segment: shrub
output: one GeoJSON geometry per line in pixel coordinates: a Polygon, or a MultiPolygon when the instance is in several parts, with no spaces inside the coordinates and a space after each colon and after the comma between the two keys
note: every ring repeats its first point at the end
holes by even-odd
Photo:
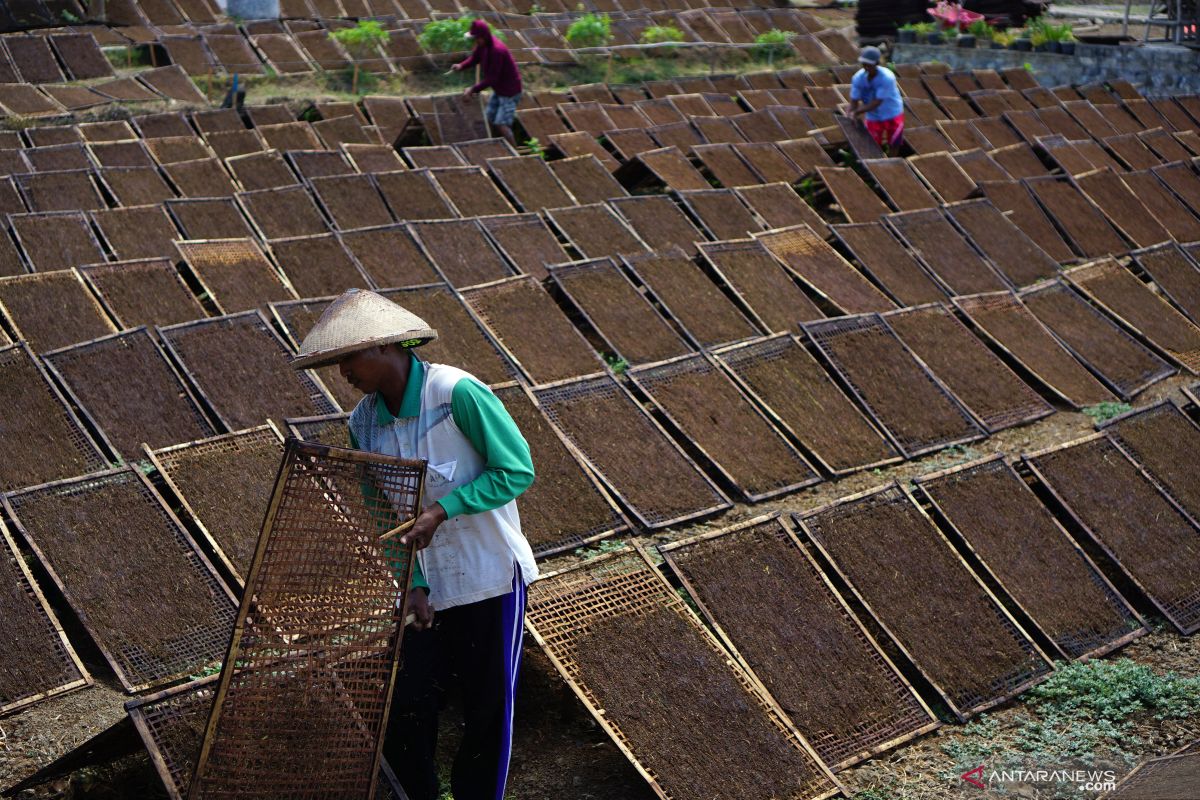
{"type": "Polygon", "coordinates": [[[360,62],[378,53],[378,48],[387,42],[390,35],[380,22],[373,20],[361,20],[354,26],[329,32],[330,38],[343,45],[353,57],[351,93],[357,93],[359,84],[360,70],[360,62]]]}
{"type": "Polygon", "coordinates": [[[641,42],[645,44],[658,44],[678,42],[682,42],[685,38],[682,32],[679,28],[672,26],[650,26],[643,31],[641,38],[641,42]]]}
{"type": "Polygon", "coordinates": [[[755,52],[757,56],[765,60],[771,60],[785,57],[791,53],[791,49],[789,41],[793,34],[777,29],[772,29],[758,35],[755,40],[755,52]]]}
{"type": "Polygon", "coordinates": [[[442,53],[459,52],[471,49],[471,44],[465,37],[473,20],[471,17],[465,16],[455,19],[443,19],[430,22],[422,30],[418,37],[419,44],[429,53],[442,53]]]}
{"type": "Polygon", "coordinates": [[[1103,402],[1098,404],[1084,408],[1081,412],[1099,422],[1103,422],[1131,410],[1131,406],[1129,404],[1117,402],[1103,402]]]}
{"type": "Polygon", "coordinates": [[[995,32],[995,29],[984,19],[973,21],[967,28],[967,33],[974,36],[980,41],[990,40],[995,32]]]}
{"type": "Polygon", "coordinates": [[[607,45],[612,38],[610,21],[607,16],[595,14],[585,14],[570,25],[566,31],[565,38],[574,47],[601,47],[607,45]]]}

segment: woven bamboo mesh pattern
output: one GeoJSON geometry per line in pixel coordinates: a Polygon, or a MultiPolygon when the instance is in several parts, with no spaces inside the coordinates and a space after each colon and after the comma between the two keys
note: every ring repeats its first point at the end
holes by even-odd
{"type": "Polygon", "coordinates": [[[1148,797],[1157,800],[1189,800],[1196,796],[1196,788],[1200,783],[1200,753],[1188,753],[1153,759],[1145,762],[1118,784],[1114,790],[1103,796],[1105,800],[1143,800],[1148,797]]]}
{"type": "MultiPolygon", "coordinates": [[[[1107,630],[1099,630],[1093,627],[1053,635],[1054,642],[1071,658],[1077,658],[1095,651],[1118,640],[1140,627],[1140,623],[1130,611],[1129,606],[1097,570],[1089,565],[1087,570],[1091,582],[1104,596],[1109,606],[1116,611],[1123,621],[1115,624],[1107,630]]],[[[1002,459],[996,459],[971,468],[928,481],[920,481],[920,485],[929,492],[933,500],[937,502],[936,492],[938,485],[949,481],[964,480],[992,473],[1011,472],[1011,467],[1002,459]]],[[[959,527],[960,532],[970,544],[971,530],[959,527]]],[[[1056,575],[1045,575],[1046,580],[1057,584],[1056,575]]],[[[953,525],[957,521],[951,516],[950,520],[953,525]]],[[[1030,502],[1038,502],[1032,498],[1030,502]]]]}
{"type": "MultiPolygon", "coordinates": [[[[802,564],[806,577],[826,595],[826,603],[814,613],[833,614],[845,620],[841,627],[845,634],[853,638],[862,657],[862,662],[854,666],[858,669],[873,671],[882,676],[891,691],[891,697],[876,697],[876,710],[863,722],[834,731],[820,732],[806,729],[802,713],[794,714],[793,719],[813,748],[826,763],[832,765],[840,764],[864,751],[901,739],[909,738],[932,721],[894,668],[888,664],[880,651],[868,638],[823,579],[818,569],[801,554],[796,552],[796,564],[802,564]]],[[[778,520],[772,520],[715,540],[695,542],[673,550],[673,559],[702,594],[703,589],[694,576],[687,573],[686,554],[689,550],[716,546],[733,558],[738,558],[738,551],[756,543],[782,540],[792,544],[791,538],[778,520]]],[[[738,632],[725,629],[736,647],[738,632]]],[[[717,617],[720,623],[720,609],[710,609],[717,617]]],[[[803,619],[796,619],[796,625],[804,625],[803,619]]]]}
{"type": "MultiPolygon", "coordinates": [[[[183,685],[155,696],[130,702],[126,707],[139,732],[171,800],[180,800],[187,797],[195,766],[201,747],[205,726],[212,708],[216,687],[216,676],[183,685]]],[[[404,796],[386,762],[381,765],[375,800],[391,800],[404,796]]]]}
{"type": "Polygon", "coordinates": [[[202,272],[206,266],[217,266],[228,267],[257,262],[270,266],[261,250],[249,239],[230,239],[228,240],[180,241],[175,244],[187,264],[202,272]]]}
{"type": "Polygon", "coordinates": [[[15,545],[4,526],[0,522],[0,586],[13,597],[3,603],[9,614],[25,616],[25,620],[19,623],[10,618],[5,620],[15,630],[35,632],[39,641],[26,643],[24,669],[19,673],[0,676],[0,713],[5,713],[85,683],[73,650],[53,618],[45,601],[34,586],[15,545]]]}
{"type": "Polygon", "coordinates": [[[394,537],[381,543],[377,537],[416,517],[421,505],[424,462],[408,462],[290,440],[247,584],[247,589],[191,791],[190,797],[366,797],[373,786],[402,631],[402,613],[413,553],[394,537]]]}
{"type": "MultiPolygon", "coordinates": [[[[137,597],[145,581],[136,561],[156,548],[138,540],[138,536],[169,537],[171,548],[178,550],[189,574],[178,576],[178,592],[189,594],[189,601],[207,604],[203,617],[195,617],[191,626],[162,641],[147,641],[143,631],[113,619],[101,619],[88,611],[96,601],[83,596],[69,583],[64,587],[67,600],[79,612],[100,649],[119,672],[121,681],[129,691],[138,691],[176,679],[219,661],[226,647],[236,611],[213,568],[203,560],[185,532],[144,479],[131,467],[7,495],[6,499],[26,536],[37,546],[42,562],[52,570],[56,562],[70,562],[87,557],[82,552],[90,525],[105,524],[95,521],[100,512],[95,504],[107,502],[105,498],[119,497],[138,506],[139,524],[129,526],[125,541],[130,574],[124,581],[114,579],[108,590],[137,597]]],[[[161,613],[170,614],[172,609],[164,608],[161,613]]]]}
{"type": "MultiPolygon", "coordinates": [[[[540,580],[530,586],[526,623],[540,639],[543,647],[564,669],[568,683],[596,709],[603,707],[589,686],[574,656],[578,643],[589,634],[591,625],[605,618],[642,616],[664,608],[678,615],[696,630],[697,635],[724,660],[729,656],[691,612],[681,598],[657,577],[648,563],[636,553],[625,551],[540,580]]],[[[752,704],[759,709],[795,748],[804,752],[795,735],[765,700],[742,670],[731,665],[731,670],[752,704]]],[[[812,768],[808,783],[788,800],[824,795],[833,786],[805,751],[812,768]]],[[[612,734],[633,757],[638,757],[630,741],[620,729],[620,720],[605,717],[612,734]]],[[[669,787],[658,785],[663,797],[672,800],[669,787]]],[[[655,774],[639,760],[638,765],[657,781],[655,774]]]]}
{"type": "Polygon", "coordinates": [[[913,372],[930,383],[938,394],[945,398],[962,419],[963,428],[945,435],[922,439],[903,438],[897,435],[895,421],[890,425],[877,415],[852,377],[855,364],[847,363],[837,352],[837,340],[842,337],[857,336],[890,338],[898,348],[904,346],[878,315],[872,314],[804,324],[803,328],[830,362],[838,374],[863,402],[866,409],[876,424],[896,437],[899,446],[906,456],[910,456],[958,442],[978,438],[983,435],[983,431],[961,408],[955,399],[920,365],[912,361],[913,372]]]}
{"type": "Polygon", "coordinates": [[[319,417],[287,420],[288,429],[299,439],[329,446],[349,447],[349,433],[347,424],[349,417],[349,413],[344,413],[319,417]]]}
{"type": "MultiPolygon", "coordinates": [[[[969,624],[995,626],[1016,643],[1026,656],[1025,667],[1016,667],[987,686],[979,689],[954,691],[953,687],[945,686],[941,687],[955,707],[965,714],[986,704],[998,702],[1013,696],[1029,683],[1050,671],[1050,667],[1040,655],[1032,641],[1011,621],[997,602],[988,601],[993,617],[969,624]]],[[[822,523],[847,518],[863,517],[864,510],[874,506],[906,505],[912,502],[899,487],[893,486],[865,497],[841,502],[804,519],[804,526],[809,535],[836,558],[832,552],[822,523]]],[[[839,564],[834,565],[845,574],[849,582],[853,585],[855,564],[839,564]]],[[[881,531],[878,538],[879,546],[883,547],[888,540],[886,531],[881,531]]],[[[879,619],[880,613],[871,607],[869,599],[863,601],[872,615],[879,619]]],[[[981,658],[988,659],[987,654],[981,654],[981,658]]],[[[957,624],[968,624],[958,619],[957,624]]]]}

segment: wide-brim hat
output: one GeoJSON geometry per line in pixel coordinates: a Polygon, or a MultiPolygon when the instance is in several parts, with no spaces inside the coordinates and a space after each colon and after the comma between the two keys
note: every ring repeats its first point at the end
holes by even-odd
{"type": "Polygon", "coordinates": [[[290,364],[296,369],[320,367],[336,363],[348,354],[373,346],[397,343],[407,347],[416,347],[436,339],[438,335],[422,318],[378,294],[367,290],[350,289],[334,300],[325,311],[300,345],[299,353],[290,364]]]}

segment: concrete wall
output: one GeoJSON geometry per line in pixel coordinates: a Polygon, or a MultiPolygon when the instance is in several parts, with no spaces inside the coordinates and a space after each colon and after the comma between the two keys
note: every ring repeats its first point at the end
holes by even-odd
{"type": "Polygon", "coordinates": [[[1075,55],[955,47],[949,45],[895,44],[891,60],[896,63],[939,61],[949,64],[954,71],[987,68],[1002,69],[1029,65],[1035,78],[1043,85],[1050,87],[1068,84],[1078,85],[1120,78],[1127,79],[1148,96],[1184,94],[1200,94],[1200,52],[1174,46],[1112,46],[1077,43],[1075,55]]]}

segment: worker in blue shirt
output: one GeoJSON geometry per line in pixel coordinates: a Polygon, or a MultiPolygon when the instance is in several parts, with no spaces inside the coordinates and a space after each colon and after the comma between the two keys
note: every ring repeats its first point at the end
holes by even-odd
{"type": "Polygon", "coordinates": [[[863,121],[868,132],[888,155],[897,155],[903,141],[904,121],[904,107],[894,72],[880,65],[881,53],[878,47],[868,46],[862,50],[859,60],[862,68],[853,76],[851,83],[851,101],[847,110],[852,118],[863,121]]]}

